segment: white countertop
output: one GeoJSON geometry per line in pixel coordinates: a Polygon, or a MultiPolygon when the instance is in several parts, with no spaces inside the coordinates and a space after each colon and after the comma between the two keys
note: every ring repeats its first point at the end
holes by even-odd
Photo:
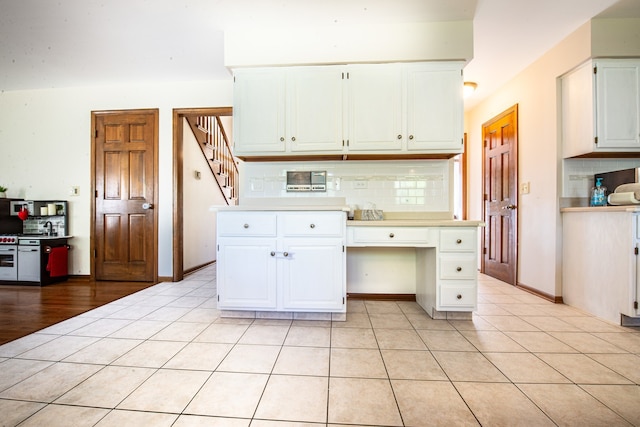
{"type": "Polygon", "coordinates": [[[620,206],[606,206],[584,207],[573,207],[561,208],[560,212],[563,213],[590,212],[588,213],[603,212],[640,212],[640,205],[622,205],[620,206]]]}
{"type": "Polygon", "coordinates": [[[212,208],[212,210],[223,211],[236,211],[240,212],[245,211],[338,211],[349,212],[349,206],[339,205],[307,205],[309,206],[301,205],[238,205],[236,206],[223,206],[212,208]]]}
{"type": "Polygon", "coordinates": [[[483,221],[465,220],[439,219],[387,219],[379,221],[369,220],[347,220],[347,226],[363,226],[376,227],[391,226],[414,227],[471,227],[484,226],[483,221]]]}
{"type": "Polygon", "coordinates": [[[43,240],[64,239],[70,239],[74,237],[70,235],[60,236],[36,235],[20,235],[19,234],[18,239],[33,240],[43,240]]]}

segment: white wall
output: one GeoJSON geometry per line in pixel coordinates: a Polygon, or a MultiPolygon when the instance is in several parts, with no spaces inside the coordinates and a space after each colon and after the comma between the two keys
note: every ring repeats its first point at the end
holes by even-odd
{"type": "Polygon", "coordinates": [[[90,249],[91,145],[90,114],[92,110],[159,108],[159,200],[155,202],[159,211],[158,276],[172,276],[172,239],[173,235],[172,216],[173,191],[172,110],[176,108],[232,106],[232,80],[228,80],[157,84],[144,84],[27,91],[0,92],[0,184],[9,188],[7,196],[31,199],[58,199],[69,200],[71,243],[70,275],[90,275],[90,249]],[[76,197],[69,196],[69,186],[80,186],[80,195],[76,197]]]}
{"type": "Polygon", "coordinates": [[[212,262],[216,260],[216,212],[210,208],[214,206],[227,206],[224,196],[223,196],[195,137],[185,118],[184,121],[183,132],[183,267],[185,271],[212,262]],[[195,176],[197,171],[201,177],[195,176]]]}
{"type": "Polygon", "coordinates": [[[615,159],[582,161],[575,159],[563,161],[561,157],[561,144],[559,94],[559,77],[593,56],[640,56],[640,19],[624,20],[594,20],[585,24],[523,71],[499,90],[465,115],[465,129],[468,134],[469,160],[469,206],[471,219],[482,219],[482,124],[515,104],[519,105],[519,182],[530,182],[530,194],[519,196],[518,211],[519,246],[518,251],[518,283],[535,289],[547,295],[560,296],[562,292],[562,218],[560,211],[560,197],[576,195],[586,197],[583,191],[591,185],[582,182],[571,188],[569,174],[582,176],[596,172],[628,167],[634,161],[615,159]],[[563,195],[563,186],[567,190],[563,195]]]}
{"type": "Polygon", "coordinates": [[[473,21],[451,21],[446,22],[411,23],[401,24],[380,24],[371,26],[337,25],[322,27],[297,27],[277,28],[261,26],[225,31],[225,66],[233,67],[268,65],[321,64],[372,62],[447,60],[470,60],[473,56],[473,21]]]}
{"type": "Polygon", "coordinates": [[[519,246],[518,251],[518,282],[548,295],[560,295],[560,277],[558,268],[562,250],[558,243],[558,234],[560,223],[558,181],[559,159],[557,97],[556,78],[589,57],[590,25],[585,25],[555,48],[550,51],[491,96],[465,115],[465,127],[468,137],[469,161],[469,219],[481,219],[483,214],[482,187],[482,124],[518,103],[519,115],[518,154],[519,158],[519,182],[530,182],[530,194],[519,196],[518,211],[519,246]]]}

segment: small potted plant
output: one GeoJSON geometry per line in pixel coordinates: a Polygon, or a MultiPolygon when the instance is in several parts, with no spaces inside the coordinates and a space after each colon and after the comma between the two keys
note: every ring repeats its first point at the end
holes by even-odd
{"type": "Polygon", "coordinates": [[[0,198],[6,198],[6,194],[7,188],[3,186],[0,185],[0,198]]]}

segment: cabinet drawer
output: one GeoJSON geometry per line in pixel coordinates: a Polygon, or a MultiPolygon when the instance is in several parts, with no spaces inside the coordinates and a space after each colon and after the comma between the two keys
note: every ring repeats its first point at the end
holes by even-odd
{"type": "Polygon", "coordinates": [[[352,227],[350,238],[352,244],[364,246],[368,244],[376,244],[386,246],[410,246],[421,247],[436,246],[437,233],[428,228],[420,227],[386,227],[369,226],[365,227],[352,227]]]}
{"type": "Polygon", "coordinates": [[[475,253],[471,254],[452,254],[440,253],[440,278],[446,280],[454,279],[465,280],[471,280],[477,278],[477,262],[475,253]]]}
{"type": "Polygon", "coordinates": [[[311,236],[323,236],[342,237],[346,219],[345,213],[339,212],[334,212],[330,213],[316,213],[312,214],[306,213],[298,214],[294,213],[282,214],[282,228],[284,237],[311,236]]]}
{"type": "Polygon", "coordinates": [[[468,252],[477,250],[476,243],[477,228],[448,228],[440,231],[440,251],[450,252],[468,252]]]}
{"type": "Polygon", "coordinates": [[[221,236],[242,236],[253,237],[260,236],[265,237],[276,236],[277,230],[276,213],[240,212],[218,212],[217,219],[218,234],[221,236]]]}
{"type": "Polygon", "coordinates": [[[439,290],[440,292],[440,306],[447,307],[445,306],[464,307],[475,307],[476,303],[476,286],[452,285],[442,285],[439,290]]]}

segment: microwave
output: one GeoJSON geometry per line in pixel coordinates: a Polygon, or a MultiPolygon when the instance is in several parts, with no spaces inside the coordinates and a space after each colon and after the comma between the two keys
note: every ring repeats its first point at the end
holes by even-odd
{"type": "Polygon", "coordinates": [[[20,211],[26,208],[30,217],[34,215],[34,201],[29,201],[21,200],[19,201],[11,201],[10,206],[10,216],[17,216],[20,211]]]}
{"type": "Polygon", "coordinates": [[[600,177],[602,180],[602,186],[606,187],[606,192],[605,197],[614,192],[617,187],[623,184],[640,182],[640,168],[632,168],[604,173],[598,173],[594,175],[594,184],[600,177]]]}
{"type": "Polygon", "coordinates": [[[286,188],[286,192],[326,192],[326,171],[287,171],[286,188]]]}

